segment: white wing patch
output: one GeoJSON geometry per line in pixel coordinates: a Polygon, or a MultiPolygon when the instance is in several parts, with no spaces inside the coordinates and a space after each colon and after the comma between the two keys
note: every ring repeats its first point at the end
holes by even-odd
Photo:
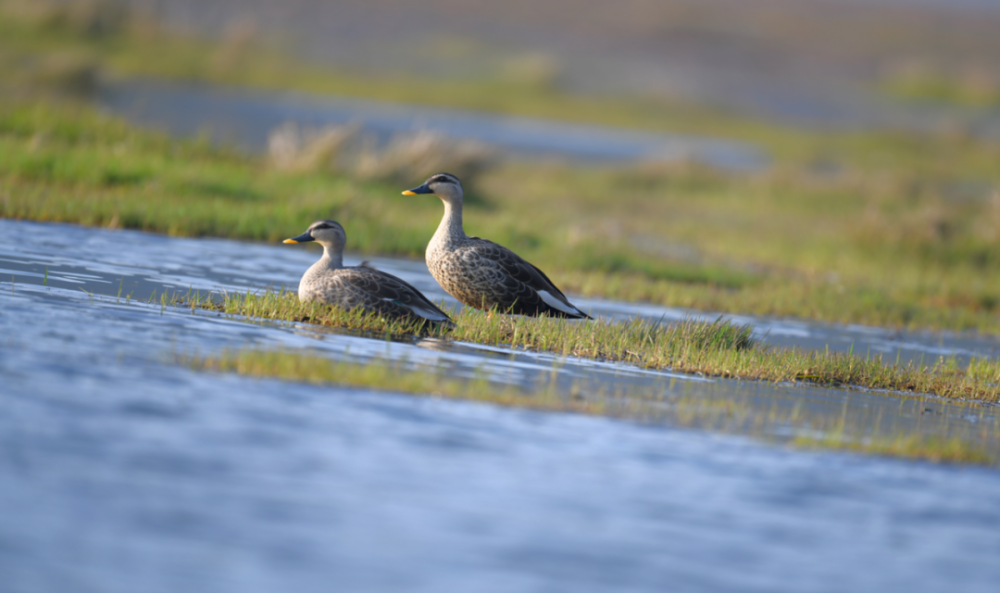
{"type": "Polygon", "coordinates": [[[582,312],[570,305],[561,301],[556,297],[546,291],[538,290],[537,293],[547,305],[553,308],[568,314],[577,315],[581,315],[582,312]]]}

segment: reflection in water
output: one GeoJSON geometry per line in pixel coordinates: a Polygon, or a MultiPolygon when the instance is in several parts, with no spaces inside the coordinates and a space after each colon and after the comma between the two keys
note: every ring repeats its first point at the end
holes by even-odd
{"type": "MultiPolygon", "coordinates": [[[[807,416],[825,422],[969,437],[997,423],[995,410],[956,403],[798,386],[717,380],[439,340],[387,342],[300,324],[258,323],[143,303],[153,291],[293,285],[312,254],[266,246],[0,220],[0,506],[0,571],[9,590],[141,591],[245,591],[357,589],[490,590],[661,590],[665,581],[682,590],[726,590],[757,583],[762,590],[824,589],[992,590],[1000,575],[997,564],[1000,476],[995,470],[949,468],[884,459],[795,452],[738,438],[653,426],[653,420],[681,421],[753,432],[760,417],[807,416]],[[553,374],[561,388],[585,385],[584,397],[606,396],[645,423],[504,409],[492,406],[201,373],[174,364],[170,353],[211,352],[245,346],[307,350],[341,361],[404,360],[409,365],[530,387],[553,374]],[[646,399],[635,406],[613,395],[640,386],[646,399]]],[[[377,262],[438,297],[421,263],[377,262]]]]}

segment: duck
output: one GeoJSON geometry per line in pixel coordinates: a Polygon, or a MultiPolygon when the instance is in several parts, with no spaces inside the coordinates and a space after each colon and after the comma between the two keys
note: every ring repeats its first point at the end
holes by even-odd
{"type": "Polygon", "coordinates": [[[464,191],[461,182],[454,174],[439,173],[429,177],[421,186],[401,192],[407,196],[434,194],[444,202],[444,215],[438,228],[426,248],[426,263],[432,275],[445,291],[467,306],[483,310],[530,316],[546,315],[574,319],[592,319],[589,315],[571,303],[567,298],[541,270],[505,247],[486,239],[465,235],[462,215],[464,191]]]}
{"type": "Polygon", "coordinates": [[[310,225],[304,234],[284,240],[285,244],[316,242],[323,246],[323,256],[307,270],[300,281],[298,295],[301,302],[317,301],[338,306],[345,309],[361,308],[367,312],[373,312],[392,319],[423,321],[433,324],[454,325],[448,315],[435,305],[417,289],[400,278],[369,266],[367,262],[352,267],[343,265],[343,252],[346,242],[346,232],[338,222],[331,220],[318,220],[310,225]]]}

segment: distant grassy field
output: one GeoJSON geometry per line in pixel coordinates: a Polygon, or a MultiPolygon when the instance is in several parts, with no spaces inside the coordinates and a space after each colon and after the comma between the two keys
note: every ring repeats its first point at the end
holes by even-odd
{"type": "Polygon", "coordinates": [[[199,142],[172,140],[136,129],[58,97],[85,92],[98,75],[150,75],[487,109],[586,122],[723,136],[755,143],[771,153],[773,166],[754,174],[726,174],[689,163],[615,167],[493,163],[470,181],[466,231],[506,244],[546,271],[563,289],[584,294],[718,311],[779,315],[896,327],[963,329],[1000,333],[1000,142],[949,129],[935,133],[802,131],[656,100],[571,96],[553,88],[488,81],[447,82],[364,78],[301,63],[237,37],[213,43],[168,34],[141,18],[108,12],[61,11],[50,4],[8,0],[0,5],[0,212],[0,216],[138,229],[172,234],[278,241],[322,216],[341,220],[347,229],[349,250],[420,257],[443,211],[434,197],[403,197],[398,194],[434,171],[423,172],[406,181],[358,175],[328,167],[321,158],[311,166],[291,169],[199,142]]]}

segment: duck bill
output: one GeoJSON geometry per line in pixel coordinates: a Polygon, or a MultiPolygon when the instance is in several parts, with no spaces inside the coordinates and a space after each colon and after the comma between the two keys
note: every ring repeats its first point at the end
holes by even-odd
{"type": "Polygon", "coordinates": [[[433,193],[426,184],[425,184],[415,188],[403,191],[402,194],[408,196],[423,194],[428,194],[433,193]]]}
{"type": "Polygon", "coordinates": [[[289,244],[296,244],[300,243],[311,242],[315,240],[308,232],[299,236],[293,238],[285,239],[282,243],[289,244]]]}

